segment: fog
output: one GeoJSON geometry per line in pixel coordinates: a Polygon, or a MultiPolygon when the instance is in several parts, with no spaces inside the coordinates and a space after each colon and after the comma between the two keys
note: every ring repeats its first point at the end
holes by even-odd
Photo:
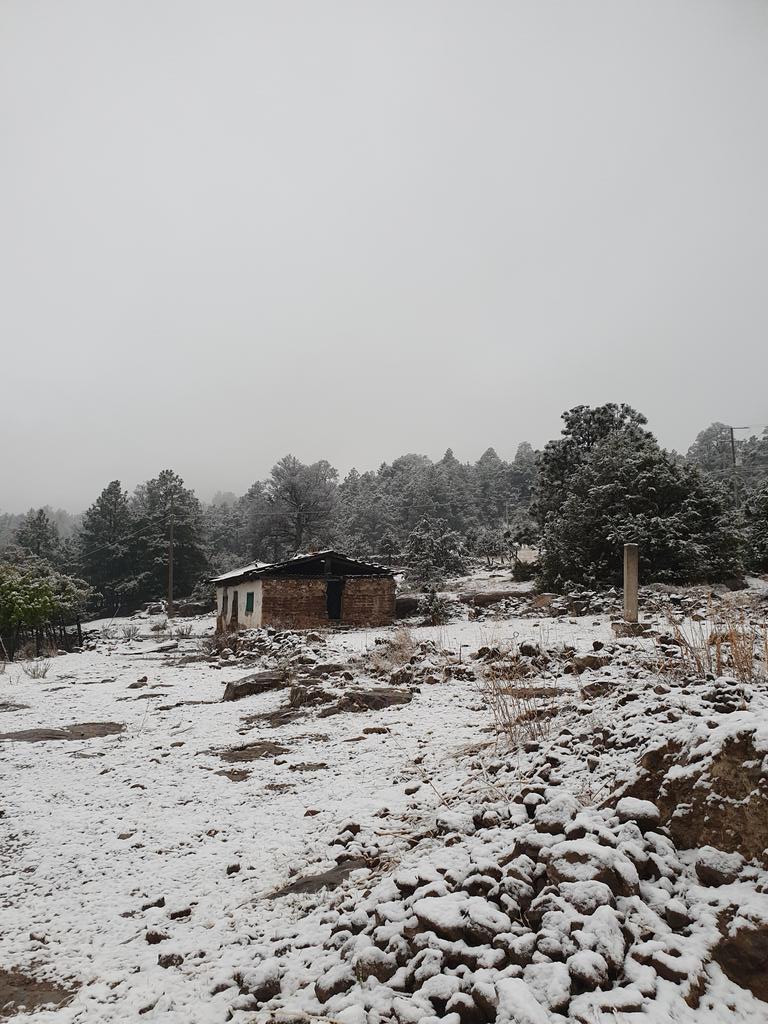
{"type": "Polygon", "coordinates": [[[284,453],[363,470],[410,451],[475,460],[489,444],[508,457],[523,439],[540,446],[560,431],[559,413],[575,404],[625,400],[645,413],[662,444],[682,450],[713,419],[742,426],[765,423],[768,361],[768,6],[761,0],[646,0],[642,3],[418,0],[275,0],[4,1],[0,6],[0,427],[2,439],[0,509],[18,512],[44,503],[82,510],[112,478],[129,487],[171,466],[205,499],[219,489],[242,492],[284,453]]]}

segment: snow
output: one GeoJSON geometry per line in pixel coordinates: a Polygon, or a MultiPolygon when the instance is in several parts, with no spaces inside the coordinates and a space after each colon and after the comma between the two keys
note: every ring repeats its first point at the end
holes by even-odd
{"type": "MultiPolygon", "coordinates": [[[[285,705],[286,693],[277,690],[229,703],[220,702],[225,683],[253,670],[253,664],[199,660],[199,637],[212,630],[211,619],[189,620],[193,633],[170,652],[158,652],[153,619],[117,620],[91,652],[54,658],[47,678],[32,681],[12,666],[0,678],[0,702],[27,706],[0,714],[2,732],[93,722],[120,722],[123,732],[83,741],[0,742],[3,783],[0,811],[0,964],[71,985],[75,998],[63,1007],[16,1015],[23,1021],[98,1024],[129,1020],[212,1023],[253,1020],[253,997],[282,987],[275,1009],[323,1015],[349,1024],[384,1024],[396,1003],[399,1021],[461,1018],[450,1002],[469,991],[498,1006],[498,1021],[546,1024],[571,993],[572,975],[610,988],[609,972],[627,971],[621,988],[571,996],[568,1020],[634,1018],[639,1006],[655,1021],[717,1021],[717,1008],[732,1005],[738,1024],[760,1021],[760,1004],[713,968],[711,992],[696,1011],[649,964],[626,957],[630,941],[671,968],[682,963],[693,974],[716,936],[718,913],[737,902],[768,918],[764,872],[713,888],[698,883],[695,852],[680,854],[665,834],[637,829],[659,819],[654,803],[625,796],[611,810],[601,803],[636,771],[638,752],[679,734],[699,738],[702,761],[751,722],[761,751],[768,751],[768,700],[757,688],[750,710],[727,715],[701,714],[700,696],[677,686],[662,698],[679,720],[658,716],[654,673],[640,662],[654,653],[652,639],[615,643],[607,614],[566,619],[490,619],[411,628],[413,640],[436,642],[435,664],[479,666],[470,656],[480,647],[534,640],[549,649],[568,644],[587,654],[597,640],[635,663],[636,677],[622,663],[556,679],[562,710],[535,749],[507,751],[497,738],[477,683],[453,679],[415,686],[412,703],[375,712],[303,717],[275,726],[264,718],[285,705]],[[320,873],[374,848],[364,868],[352,871],[335,892],[272,895],[299,875],[320,873]],[[558,892],[541,895],[541,933],[524,932],[515,911],[525,892],[556,879],[558,892]],[[219,752],[258,741],[278,743],[285,752],[232,765],[219,752]],[[414,972],[418,991],[405,992],[404,934],[426,943],[414,972]],[[676,950],[665,912],[689,913],[693,921],[684,951],[676,950]],[[632,700],[586,697],[584,686],[608,680],[632,700]],[[502,866],[504,886],[497,905],[486,899],[486,888],[497,884],[502,866]],[[472,964],[472,982],[450,965],[459,954],[472,964]],[[503,966],[505,949],[521,951],[524,966],[503,966]],[[141,637],[120,639],[120,627],[139,621],[141,637]],[[651,879],[641,869],[651,852],[658,861],[651,879]],[[182,961],[164,968],[157,960],[171,953],[182,961]],[[528,788],[532,820],[519,795],[528,788]]],[[[322,660],[349,662],[357,685],[369,683],[356,661],[391,630],[329,633],[322,660]]]]}
{"type": "Polygon", "coordinates": [[[498,982],[498,1007],[497,1024],[551,1024],[549,1015],[540,1004],[533,989],[523,979],[511,978],[498,982]]]}

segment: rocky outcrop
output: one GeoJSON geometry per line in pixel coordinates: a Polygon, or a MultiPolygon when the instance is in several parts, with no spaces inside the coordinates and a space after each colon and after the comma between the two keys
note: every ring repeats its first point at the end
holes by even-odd
{"type": "Polygon", "coordinates": [[[737,712],[729,715],[724,724],[710,731],[705,725],[688,736],[675,737],[647,752],[641,759],[639,777],[623,791],[623,795],[652,801],[660,811],[661,823],[667,826],[677,845],[686,848],[709,846],[727,853],[738,853],[748,860],[755,858],[765,864],[768,845],[768,731],[757,727],[753,716],[737,712]]]}

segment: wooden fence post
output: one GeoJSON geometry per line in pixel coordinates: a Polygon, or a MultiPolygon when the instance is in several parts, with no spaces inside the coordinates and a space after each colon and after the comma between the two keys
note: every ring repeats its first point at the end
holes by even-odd
{"type": "Polygon", "coordinates": [[[639,560],[638,545],[633,543],[625,543],[624,548],[624,621],[632,623],[638,623],[638,564],[639,560]]]}

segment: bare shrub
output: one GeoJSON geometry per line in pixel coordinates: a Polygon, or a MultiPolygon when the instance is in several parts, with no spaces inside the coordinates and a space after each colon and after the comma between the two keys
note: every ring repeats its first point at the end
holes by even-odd
{"type": "Polygon", "coordinates": [[[162,619],[157,622],[150,627],[151,632],[159,633],[166,632],[168,627],[168,623],[167,619],[162,619]]]}
{"type": "Polygon", "coordinates": [[[124,639],[129,640],[135,639],[139,634],[139,626],[135,624],[130,624],[125,626],[121,627],[121,634],[124,639]]]}
{"type": "Polygon", "coordinates": [[[547,740],[551,733],[553,720],[558,713],[556,702],[563,693],[559,686],[538,684],[530,677],[537,675],[537,669],[528,659],[521,656],[516,641],[505,641],[496,645],[497,657],[486,666],[477,684],[481,695],[491,712],[497,739],[503,738],[514,748],[526,742],[547,740]]]}
{"type": "Polygon", "coordinates": [[[680,619],[667,612],[667,618],[674,640],[675,654],[671,655],[669,645],[660,654],[660,672],[665,673],[704,676],[708,674],[719,676],[726,674],[733,676],[742,682],[751,682],[768,677],[768,627],[765,623],[753,624],[744,609],[725,608],[716,613],[710,605],[706,619],[699,621],[680,619]]]}
{"type": "Polygon", "coordinates": [[[416,643],[410,630],[405,627],[396,627],[394,631],[381,641],[377,641],[369,658],[370,669],[375,673],[386,674],[410,661],[416,652],[416,643]]]}
{"type": "Polygon", "coordinates": [[[181,625],[175,626],[171,632],[171,635],[175,638],[186,639],[192,636],[193,629],[191,624],[187,623],[181,625]]]}
{"type": "Polygon", "coordinates": [[[41,679],[46,677],[51,665],[51,661],[43,659],[29,662],[22,662],[21,667],[24,673],[31,679],[41,679]]]}
{"type": "Polygon", "coordinates": [[[99,634],[100,638],[104,640],[110,640],[116,638],[116,627],[111,624],[104,626],[100,629],[99,634]]]}

